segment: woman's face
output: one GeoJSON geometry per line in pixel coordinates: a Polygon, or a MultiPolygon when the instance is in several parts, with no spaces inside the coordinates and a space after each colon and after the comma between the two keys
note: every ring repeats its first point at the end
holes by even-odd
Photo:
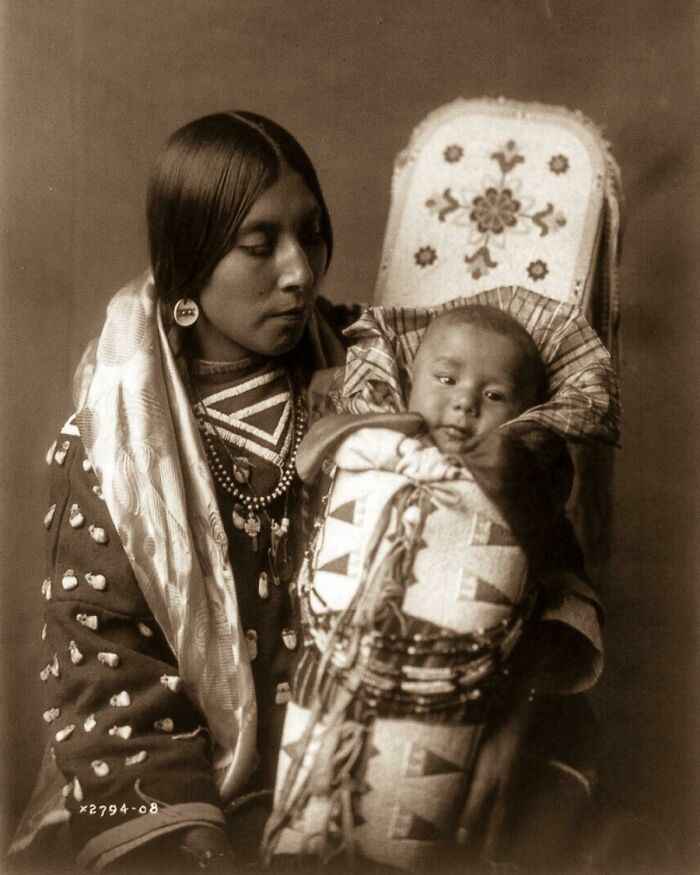
{"type": "Polygon", "coordinates": [[[201,357],[209,360],[232,361],[253,353],[280,355],[293,349],[300,340],[311,311],[326,265],[327,249],[321,230],[321,208],[298,173],[283,168],[275,182],[259,196],[242,223],[231,250],[217,265],[209,281],[199,295],[200,316],[193,328],[201,357]]]}

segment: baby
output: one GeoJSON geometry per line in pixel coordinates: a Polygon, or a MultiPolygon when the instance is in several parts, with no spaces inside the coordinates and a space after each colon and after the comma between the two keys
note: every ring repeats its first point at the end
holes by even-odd
{"type": "Polygon", "coordinates": [[[470,470],[476,481],[499,508],[531,560],[542,572],[553,566],[573,563],[581,572],[582,558],[562,509],[573,480],[573,466],[563,443],[544,429],[522,422],[505,429],[499,428],[546,399],[547,379],[544,365],[534,340],[515,318],[496,308],[487,306],[468,306],[442,312],[427,328],[414,362],[408,410],[420,414],[435,445],[444,455],[458,459],[470,470]]]}
{"type": "Polygon", "coordinates": [[[447,311],[435,319],[427,329],[414,363],[408,409],[422,415],[438,448],[447,455],[460,456],[474,445],[473,439],[505,423],[544,400],[546,385],[544,366],[534,341],[518,322],[499,309],[483,306],[472,306],[447,311]]]}
{"type": "Polygon", "coordinates": [[[562,441],[524,421],[505,425],[546,398],[546,370],[533,339],[517,321],[498,309],[476,304],[446,311],[430,322],[415,358],[407,412],[341,414],[324,418],[314,425],[300,446],[296,464],[304,481],[315,481],[326,458],[335,468],[322,522],[299,581],[307,638],[287,715],[273,815],[267,829],[267,855],[316,855],[327,860],[339,852],[356,853],[390,866],[410,869],[426,865],[456,842],[460,815],[469,796],[482,731],[496,712],[515,645],[522,640],[540,584],[546,588],[562,569],[577,571],[581,559],[561,504],[572,472],[562,441]]]}

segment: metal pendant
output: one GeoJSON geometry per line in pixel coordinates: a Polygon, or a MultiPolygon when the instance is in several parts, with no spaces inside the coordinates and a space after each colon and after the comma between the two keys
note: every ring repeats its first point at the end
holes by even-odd
{"type": "Polygon", "coordinates": [[[277,683],[275,701],[277,705],[285,705],[291,698],[291,691],[290,684],[286,681],[277,683]]]}
{"type": "Polygon", "coordinates": [[[290,628],[286,628],[282,630],[282,637],[284,644],[287,649],[292,651],[296,649],[297,645],[297,634],[295,630],[290,628]]]}
{"type": "Polygon", "coordinates": [[[290,563],[288,551],[288,534],[290,521],[285,516],[279,524],[272,519],[271,523],[270,538],[271,542],[269,553],[270,565],[274,583],[279,586],[282,581],[286,581],[291,575],[290,563]]]}
{"type": "Polygon", "coordinates": [[[248,516],[244,524],[244,530],[251,540],[251,546],[253,551],[257,552],[259,548],[259,541],[258,536],[261,530],[261,521],[259,516],[252,511],[248,511],[248,516]]]}

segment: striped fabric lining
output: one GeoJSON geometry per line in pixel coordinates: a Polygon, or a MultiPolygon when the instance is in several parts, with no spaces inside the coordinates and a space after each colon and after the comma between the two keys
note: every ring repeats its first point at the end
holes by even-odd
{"type": "Polygon", "coordinates": [[[529,332],[539,349],[544,362],[549,383],[549,397],[546,402],[523,413],[517,419],[546,427],[568,440],[600,442],[619,446],[619,426],[620,412],[618,382],[608,352],[577,307],[544,297],[521,287],[511,286],[492,289],[468,298],[458,298],[433,308],[409,309],[371,307],[344,333],[355,342],[348,352],[342,395],[342,408],[350,412],[363,413],[372,411],[391,412],[405,411],[410,388],[412,364],[426,328],[437,314],[456,307],[485,305],[497,307],[515,318],[529,332]]]}

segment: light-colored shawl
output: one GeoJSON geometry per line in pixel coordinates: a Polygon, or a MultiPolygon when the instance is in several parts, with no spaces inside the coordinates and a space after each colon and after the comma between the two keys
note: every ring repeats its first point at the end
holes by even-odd
{"type": "MultiPolygon", "coordinates": [[[[172,351],[180,346],[177,330],[166,331],[151,275],[146,273],[117,293],[110,303],[101,337],[88,346],[75,375],[76,421],[87,454],[100,481],[105,502],[147,602],[178,660],[180,674],[190,698],[202,709],[214,741],[214,778],[224,802],[241,790],[256,764],[256,699],[250,663],[243,638],[226,536],[215,497],[214,486],[179,368],[185,365],[172,351]]],[[[68,815],[61,789],[65,783],[47,749],[39,778],[10,850],[17,853],[27,847],[41,828],[67,820],[68,815]]],[[[316,310],[307,325],[311,365],[320,369],[344,362],[344,348],[316,310]]]]}
{"type": "Polygon", "coordinates": [[[229,798],[244,785],[255,764],[256,704],[252,673],[241,626],[226,537],[215,496],[214,486],[192,412],[190,402],[163,324],[153,282],[148,275],[127,286],[112,299],[99,341],[84,356],[77,379],[80,386],[76,422],[88,457],[102,487],[102,493],[140,587],[177,660],[186,692],[205,714],[216,746],[213,772],[223,799],[229,798]]]}
{"type": "MultiPolygon", "coordinates": [[[[165,328],[151,275],[146,274],[119,292],[110,303],[104,328],[96,346],[87,350],[75,379],[79,394],[76,420],[87,455],[101,484],[103,496],[142,591],[175,656],[186,691],[204,713],[215,742],[214,777],[224,801],[239,792],[255,766],[256,704],[252,673],[241,625],[225,530],[219,513],[213,482],[180,370],[165,328]]],[[[341,345],[333,346],[328,327],[314,314],[308,328],[317,365],[336,364],[341,345]]]]}

